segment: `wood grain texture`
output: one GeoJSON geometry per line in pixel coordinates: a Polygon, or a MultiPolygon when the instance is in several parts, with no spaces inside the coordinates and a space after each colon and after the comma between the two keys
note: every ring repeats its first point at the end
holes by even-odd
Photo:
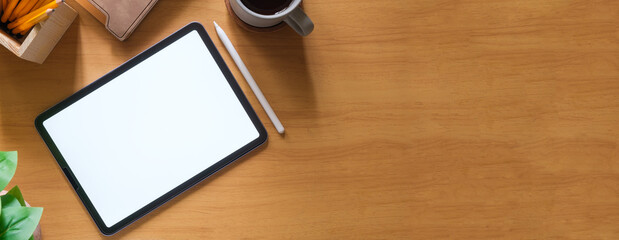
{"type": "Polygon", "coordinates": [[[103,24],[107,23],[106,22],[106,16],[94,6],[91,4],[90,4],[89,0],[75,0],[76,4],[77,3],[96,18],[97,20],[103,24]]]}
{"type": "Polygon", "coordinates": [[[32,205],[46,207],[41,221],[44,239],[393,239],[619,239],[619,231],[619,1],[610,0],[487,1],[475,0],[403,0],[397,1],[305,0],[304,9],[316,24],[314,32],[304,39],[288,28],[272,33],[252,33],[239,28],[228,15],[223,1],[160,0],[127,42],[119,42],[82,8],[76,7],[80,15],[43,65],[28,63],[5,50],[0,52],[0,149],[19,151],[19,166],[14,180],[32,205]],[[83,87],[189,22],[202,21],[270,133],[268,145],[200,184],[111,238],[101,236],[33,127],[33,120],[39,113],[83,87]],[[217,38],[211,23],[214,19],[224,28],[286,128],[286,136],[278,135],[217,38]]]}

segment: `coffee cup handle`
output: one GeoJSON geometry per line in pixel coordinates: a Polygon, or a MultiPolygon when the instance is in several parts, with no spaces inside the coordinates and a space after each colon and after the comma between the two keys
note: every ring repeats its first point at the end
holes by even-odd
{"type": "Polygon", "coordinates": [[[312,32],[314,28],[314,25],[310,18],[307,16],[301,8],[296,8],[291,12],[287,15],[284,21],[300,35],[302,36],[306,36],[312,32]]]}

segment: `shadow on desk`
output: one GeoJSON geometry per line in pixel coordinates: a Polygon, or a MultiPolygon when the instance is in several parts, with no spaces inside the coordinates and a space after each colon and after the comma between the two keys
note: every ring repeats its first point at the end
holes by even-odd
{"type": "Polygon", "coordinates": [[[7,59],[1,59],[4,76],[0,80],[0,121],[4,127],[0,133],[0,137],[4,139],[11,139],[11,145],[6,147],[18,149],[31,144],[34,134],[34,120],[36,116],[73,93],[76,80],[77,64],[77,51],[81,45],[78,40],[79,32],[79,19],[78,17],[61,39],[43,64],[32,63],[14,56],[5,55],[7,59]]]}
{"type": "MultiPolygon", "coordinates": [[[[313,117],[315,113],[315,95],[313,82],[310,74],[306,55],[307,47],[304,42],[304,38],[299,35],[287,26],[280,30],[274,32],[260,33],[248,31],[235,24],[233,17],[227,14],[230,30],[224,29],[233,34],[232,41],[242,58],[268,99],[275,98],[270,96],[278,96],[277,101],[270,102],[278,114],[297,114],[301,112],[311,115],[306,117],[313,117]]],[[[220,49],[221,55],[228,55],[224,49],[220,49]]],[[[215,41],[220,41],[216,36],[210,36],[215,41]]],[[[232,62],[230,68],[236,69],[232,62]]]]}

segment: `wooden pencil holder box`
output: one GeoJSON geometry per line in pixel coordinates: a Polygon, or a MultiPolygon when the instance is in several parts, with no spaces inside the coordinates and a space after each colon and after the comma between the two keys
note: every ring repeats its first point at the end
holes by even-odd
{"type": "Polygon", "coordinates": [[[19,57],[26,60],[37,63],[42,64],[77,16],[77,12],[65,3],[59,5],[48,19],[34,26],[32,30],[27,35],[22,38],[18,39],[13,38],[10,34],[0,30],[0,44],[12,52],[19,57]]]}

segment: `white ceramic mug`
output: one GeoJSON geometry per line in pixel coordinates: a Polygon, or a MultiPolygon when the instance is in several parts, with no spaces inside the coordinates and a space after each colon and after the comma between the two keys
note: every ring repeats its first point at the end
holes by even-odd
{"type": "Polygon", "coordinates": [[[230,0],[230,5],[235,14],[244,22],[252,26],[259,27],[272,27],[284,21],[300,35],[302,36],[306,36],[313,31],[314,25],[311,20],[300,7],[301,1],[303,0],[292,0],[289,6],[282,10],[272,15],[265,15],[254,12],[243,4],[241,0],[230,0]]]}

